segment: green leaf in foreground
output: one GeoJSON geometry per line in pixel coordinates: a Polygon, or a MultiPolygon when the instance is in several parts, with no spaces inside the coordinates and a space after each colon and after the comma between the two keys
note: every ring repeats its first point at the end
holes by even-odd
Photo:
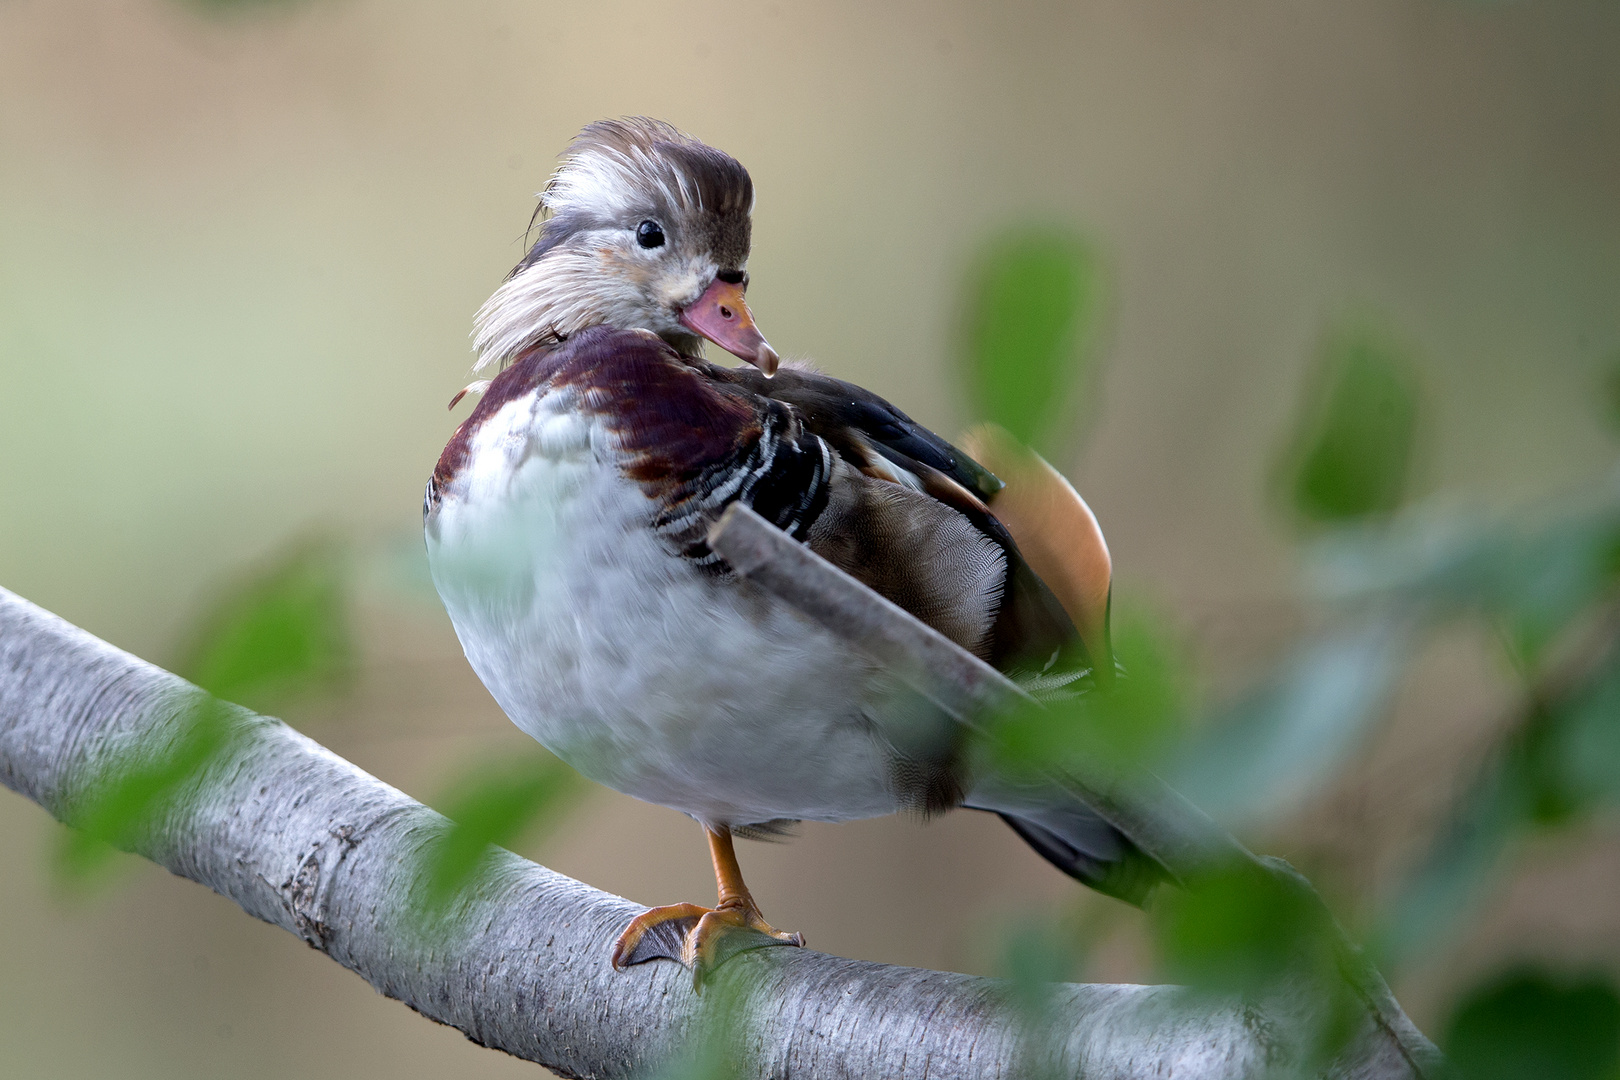
{"type": "Polygon", "coordinates": [[[1499,624],[1517,666],[1529,673],[1540,663],[1544,650],[1595,604],[1613,596],[1620,577],[1620,492],[1608,485],[1578,497],[1487,514],[1438,505],[1404,512],[1387,524],[1338,529],[1319,537],[1309,550],[1312,576],[1319,595],[1343,604],[1374,602],[1427,617],[1482,615],[1499,624]]]}
{"type": "Polygon", "coordinates": [[[346,557],[341,545],[325,538],[297,542],[261,568],[221,592],[198,620],[175,671],[218,697],[261,709],[296,695],[341,688],[352,676],[356,654],[346,604],[346,557]]]}
{"type": "Polygon", "coordinates": [[[1348,623],[1303,645],[1260,688],[1225,708],[1182,743],[1169,762],[1167,780],[1203,810],[1226,822],[1252,821],[1301,800],[1325,783],[1353,749],[1362,744],[1381,715],[1408,651],[1411,627],[1403,621],[1378,615],[1357,623],[1348,623]]]}
{"type": "Polygon", "coordinates": [[[752,1048],[753,1041],[750,1037],[753,995],[763,987],[752,969],[740,964],[727,964],[704,981],[700,996],[700,1009],[686,1041],[666,1060],[649,1072],[647,1080],[738,1080],[763,1074],[752,1048]]]}
{"type": "Polygon", "coordinates": [[[1605,414],[1604,418],[1612,429],[1620,432],[1620,351],[1616,351],[1608,358],[1603,375],[1602,398],[1605,414]]]}
{"type": "Polygon", "coordinates": [[[1405,350],[1385,335],[1363,325],[1350,325],[1333,332],[1326,343],[1301,420],[1279,470],[1288,503],[1301,518],[1311,523],[1330,524],[1389,514],[1401,504],[1407,490],[1417,434],[1418,387],[1413,365],[1405,350]]]}
{"type": "Polygon", "coordinates": [[[1576,807],[1620,804],[1620,656],[1610,655],[1607,664],[1596,671],[1591,679],[1571,693],[1568,700],[1560,704],[1550,752],[1556,759],[1551,770],[1559,779],[1563,798],[1576,807]]]}
{"type": "Polygon", "coordinates": [[[92,783],[57,856],[58,879],[81,887],[116,849],[128,850],[162,815],[185,783],[203,771],[228,742],[227,701],[239,701],[259,709],[296,695],[337,688],[351,677],[355,653],[346,612],[344,553],[337,544],[326,539],[297,542],[254,573],[221,592],[191,631],[176,672],[215,696],[200,700],[186,720],[182,735],[162,753],[149,758],[137,756],[92,783]]]}
{"type": "Polygon", "coordinates": [[[1017,1074],[1025,1080],[1055,1080],[1057,1074],[1050,1066],[1063,1057],[1059,1048],[1065,1031],[1054,1013],[1055,992],[1068,978],[1079,954],[1079,943],[1071,929],[1054,920],[1033,915],[1007,935],[1003,943],[1001,966],[1005,975],[1005,1005],[1020,1034],[1021,1059],[1017,1074]]]}
{"type": "Polygon", "coordinates": [[[1101,306],[1102,274],[1094,251],[1081,237],[1062,230],[1026,230],[1005,235],[988,246],[971,273],[965,302],[964,359],[973,413],[1010,431],[1022,443],[1039,446],[1087,376],[1087,350],[1101,306]]]}
{"type": "Polygon", "coordinates": [[[1537,971],[1520,970],[1477,989],[1460,1004],[1447,1026],[1443,1044],[1460,1080],[1613,1080],[1620,1075],[1620,996],[1607,976],[1565,981],[1537,971]]]}
{"type": "Polygon", "coordinates": [[[103,869],[114,851],[132,851],[142,835],[159,821],[186,784],[204,770],[211,759],[227,747],[230,733],[225,705],[214,699],[202,699],[183,721],[182,732],[172,745],[153,757],[133,759],[114,775],[92,782],[73,821],[74,827],[66,832],[57,853],[56,867],[59,883],[74,887],[84,887],[95,873],[103,869]]]}
{"type": "Polygon", "coordinates": [[[1154,910],[1156,936],[1163,961],[1173,979],[1195,987],[1254,996],[1301,967],[1320,969],[1330,965],[1331,940],[1317,908],[1304,890],[1287,888],[1261,868],[1243,861],[1208,870],[1182,891],[1168,891],[1154,910]]]}
{"type": "Polygon", "coordinates": [[[469,773],[440,800],[441,808],[455,824],[426,852],[424,900],[428,910],[438,910],[475,878],[491,846],[511,847],[530,830],[538,827],[561,811],[582,788],[582,781],[577,773],[552,755],[538,752],[514,762],[488,763],[469,773]]]}
{"type": "Polygon", "coordinates": [[[1191,693],[1187,661],[1181,644],[1161,620],[1131,605],[1118,606],[1112,629],[1112,641],[1120,672],[1107,686],[1092,688],[1073,698],[1062,698],[1011,710],[994,721],[993,749],[1001,764],[1020,772],[1039,773],[1049,768],[1127,767],[1153,763],[1167,752],[1179,735],[1188,710],[1191,693]]]}
{"type": "Polygon", "coordinates": [[[1598,807],[1620,800],[1619,762],[1620,672],[1611,659],[1559,694],[1535,694],[1516,728],[1509,733],[1456,808],[1446,830],[1411,875],[1390,908],[1383,937],[1383,951],[1391,962],[1411,962],[1447,944],[1483,896],[1510,843],[1530,830],[1559,828],[1587,815],[1598,807]]]}
{"type": "Polygon", "coordinates": [[[1303,1026],[1292,1033],[1307,1062],[1321,1063],[1335,1056],[1353,1032],[1361,1004],[1340,971],[1337,931],[1307,882],[1284,864],[1269,859],[1260,864],[1236,860],[1209,868],[1189,879],[1185,890],[1165,890],[1151,912],[1160,960],[1170,980],[1203,992],[1255,1002],[1285,998],[1303,1026]],[[1314,1000],[1309,1007],[1295,1008],[1303,994],[1314,1000]]]}
{"type": "Polygon", "coordinates": [[[1402,887],[1386,915],[1379,950],[1386,964],[1409,964],[1450,943],[1484,893],[1504,851],[1527,816],[1527,796],[1518,774],[1499,766],[1484,774],[1457,806],[1448,827],[1402,887]]]}

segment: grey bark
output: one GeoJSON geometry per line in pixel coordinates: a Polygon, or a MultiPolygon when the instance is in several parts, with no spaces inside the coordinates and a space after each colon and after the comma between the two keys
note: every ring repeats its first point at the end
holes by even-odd
{"type": "MultiPolygon", "coordinates": [[[[997,1077],[1020,1074],[1118,1080],[1142,1077],[1232,1080],[1290,1070],[1297,1057],[1284,1011],[1196,999],[1176,987],[1066,985],[1054,988],[1047,1012],[1054,1036],[1031,1040],[996,980],[859,962],[798,949],[772,948],[738,955],[700,998],[683,968],[659,962],[616,973],[608,963],[610,943],[640,907],[500,850],[435,932],[425,932],[413,897],[422,886],[422,854],[450,825],[444,818],[272,718],[230,705],[226,747],[129,842],[134,851],[235,901],[249,914],[282,927],[424,1015],[462,1030],[471,1039],[574,1077],[645,1076],[694,1043],[711,1005],[732,987],[746,1006],[733,1049],[746,1055],[748,1073],[774,1077],[997,1077]]],[[[70,824],[83,816],[99,784],[134,762],[157,759],[182,738],[204,695],[187,683],[0,589],[0,781],[70,824]]],[[[1389,1026],[1370,1013],[1329,1075],[1372,1078],[1424,1076],[1389,1026]]]]}

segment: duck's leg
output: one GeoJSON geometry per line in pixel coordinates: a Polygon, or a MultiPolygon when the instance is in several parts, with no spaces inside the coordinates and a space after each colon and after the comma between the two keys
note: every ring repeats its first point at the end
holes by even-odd
{"type": "Polygon", "coordinates": [[[769,945],[804,945],[802,934],[780,932],[763,920],[741,876],[729,828],[705,829],[717,879],[718,902],[714,909],[691,904],[678,904],[652,908],[633,919],[616,941],[611,958],[616,969],[660,958],[677,960],[692,970],[696,982],[737,952],[769,945]]]}

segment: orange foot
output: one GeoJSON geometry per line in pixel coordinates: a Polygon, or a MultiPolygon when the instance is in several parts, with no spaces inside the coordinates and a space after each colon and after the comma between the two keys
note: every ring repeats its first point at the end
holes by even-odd
{"type": "Polygon", "coordinates": [[[693,971],[695,985],[700,987],[707,975],[737,953],[767,946],[781,945],[804,946],[802,934],[780,932],[764,921],[752,904],[724,904],[716,910],[685,903],[649,909],[632,920],[617,940],[612,951],[612,965],[618,969],[660,958],[677,960],[693,971]]]}

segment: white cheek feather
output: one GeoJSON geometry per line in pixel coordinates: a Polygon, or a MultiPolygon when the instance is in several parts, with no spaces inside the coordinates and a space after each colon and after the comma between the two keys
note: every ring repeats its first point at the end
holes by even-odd
{"type": "Polygon", "coordinates": [[[554,250],[501,285],[475,316],[476,370],[512,357],[539,341],[552,336],[569,336],[591,325],[609,325],[624,329],[645,329],[659,335],[685,333],[674,313],[700,296],[717,269],[708,258],[678,259],[674,255],[648,256],[652,295],[606,253],[619,238],[595,234],[554,250]]]}
{"type": "Polygon", "coordinates": [[[581,252],[555,251],[541,262],[531,265],[501,285],[475,315],[474,347],[478,355],[475,370],[510,357],[550,334],[564,335],[578,330],[590,314],[592,296],[580,286],[590,283],[590,259],[581,252]]]}
{"type": "Polygon", "coordinates": [[[698,299],[709,285],[719,268],[710,259],[689,257],[680,261],[670,260],[673,264],[659,273],[655,280],[655,288],[660,302],[671,311],[684,308],[698,299]]]}
{"type": "Polygon", "coordinates": [[[652,308],[634,280],[606,264],[609,257],[601,252],[604,242],[592,243],[589,237],[579,246],[556,249],[503,284],[481,308],[475,317],[476,370],[512,357],[547,337],[566,337],[594,325],[606,324],[626,329],[645,328],[662,333],[674,320],[652,308]]]}

